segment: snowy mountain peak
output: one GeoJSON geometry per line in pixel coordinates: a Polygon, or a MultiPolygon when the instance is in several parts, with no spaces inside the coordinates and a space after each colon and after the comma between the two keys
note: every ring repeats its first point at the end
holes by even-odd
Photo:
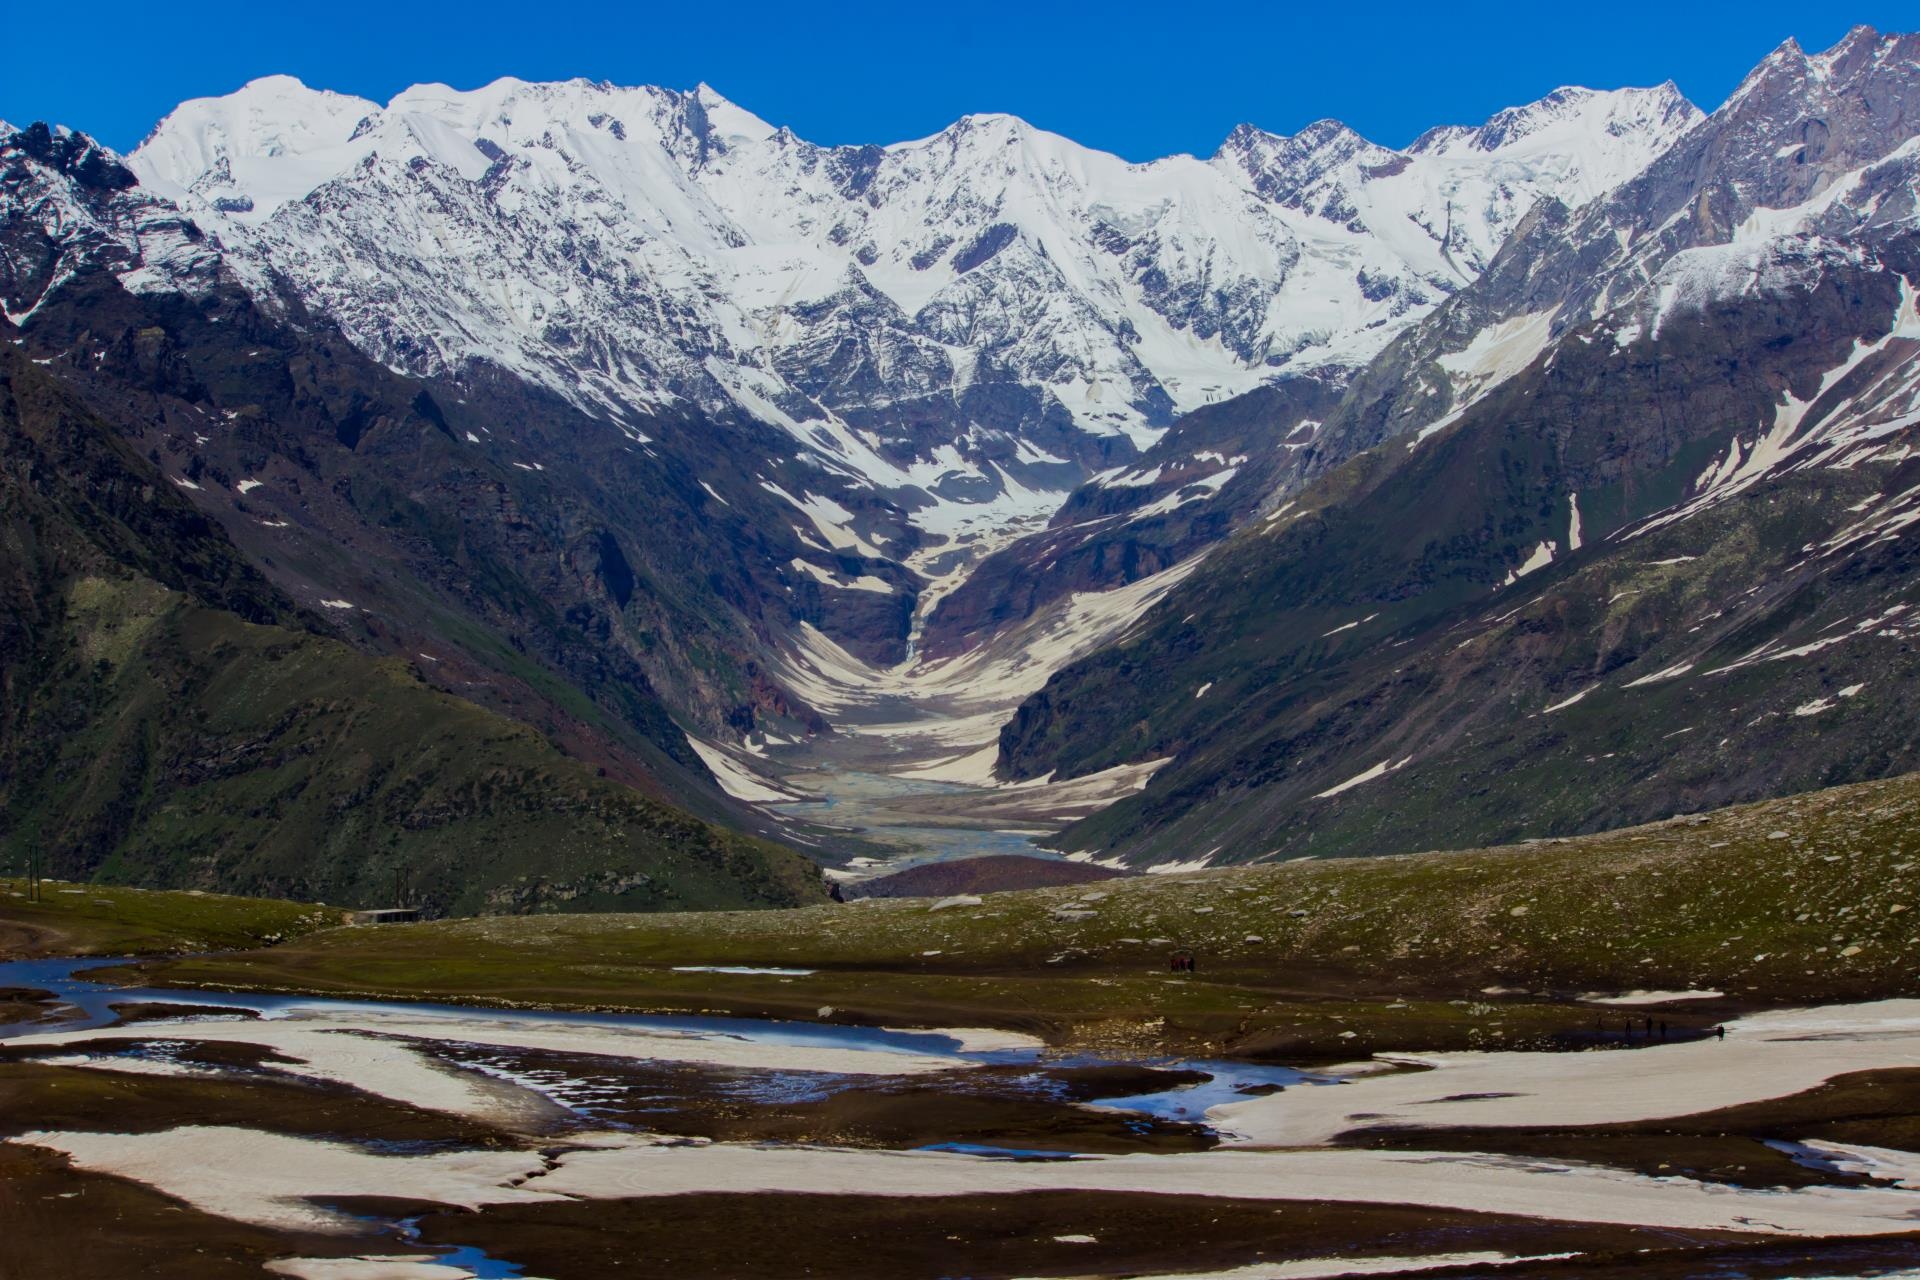
{"type": "Polygon", "coordinates": [[[1911,64],[1920,45],[1920,35],[1883,34],[1868,25],[1856,25],[1834,46],[1820,53],[1809,53],[1793,38],[1788,38],[1750,72],[1721,109],[1723,113],[1753,97],[1801,93],[1828,94],[1845,92],[1862,75],[1900,75],[1900,62],[1911,64]]]}
{"type": "Polygon", "coordinates": [[[1210,162],[1183,155],[1136,165],[998,112],[967,115],[933,136],[883,147],[815,147],[701,85],[691,90],[503,79],[474,90],[419,84],[381,106],[276,76],[175,110],[129,161],[148,188],[184,205],[257,292],[290,289],[376,358],[414,375],[457,376],[476,363],[508,369],[609,420],[671,402],[777,425],[824,468],[893,496],[933,540],[1042,515],[1075,484],[1148,448],[1178,414],[1297,372],[1341,380],[1482,268],[1511,227],[1544,197],[1579,201],[1636,170],[1672,140],[1674,111],[1624,111],[1633,95],[1573,94],[1520,109],[1497,144],[1468,133],[1423,155],[1382,148],[1332,120],[1285,138],[1243,126],[1210,162]]]}
{"type": "Polygon", "coordinates": [[[205,202],[228,214],[269,213],[285,201],[306,195],[325,166],[312,164],[307,157],[346,149],[361,123],[380,108],[369,100],[310,88],[293,76],[275,75],[254,80],[228,95],[186,101],[162,120],[134,154],[143,158],[136,166],[143,183],[156,193],[183,203],[205,202]]]}
{"type": "Polygon", "coordinates": [[[1649,137],[1671,140],[1705,117],[1670,81],[1655,87],[1600,91],[1574,86],[1561,87],[1530,104],[1500,111],[1479,127],[1447,126],[1427,131],[1408,148],[1415,154],[1453,155],[1590,150],[1605,139],[1624,139],[1642,168],[1652,158],[1643,145],[1649,137]]]}
{"type": "Polygon", "coordinates": [[[776,128],[756,115],[726,98],[703,81],[695,89],[692,96],[703,111],[715,135],[731,147],[765,142],[777,132],[776,128]]]}

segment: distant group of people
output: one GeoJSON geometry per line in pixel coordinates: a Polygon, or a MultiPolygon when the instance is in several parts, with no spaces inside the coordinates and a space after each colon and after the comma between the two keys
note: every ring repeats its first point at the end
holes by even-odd
{"type": "MultiPolygon", "coordinates": [[[[1657,1039],[1666,1040],[1670,1034],[1667,1021],[1648,1016],[1641,1019],[1630,1018],[1625,1021],[1624,1033],[1626,1041],[1631,1042],[1639,1035],[1649,1040],[1657,1039]]],[[[1723,1040],[1727,1037],[1725,1025],[1718,1025],[1705,1031],[1705,1035],[1723,1040]]],[[[1605,1036],[1606,1030],[1604,1018],[1596,1017],[1596,1030],[1605,1036]]]]}
{"type": "Polygon", "coordinates": [[[1178,973],[1191,973],[1195,971],[1195,958],[1189,953],[1179,952],[1173,954],[1170,958],[1170,971],[1178,973]]]}

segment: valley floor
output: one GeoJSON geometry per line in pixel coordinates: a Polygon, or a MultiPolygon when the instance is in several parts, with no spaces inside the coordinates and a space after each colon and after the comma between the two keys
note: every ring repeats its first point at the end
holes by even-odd
{"type": "Polygon", "coordinates": [[[1920,779],[1901,778],[1577,840],[1518,848],[1142,877],[1043,890],[770,912],[502,918],[377,928],[323,928],[329,913],[282,904],[53,885],[42,904],[0,898],[0,919],[34,923],[43,956],[0,965],[0,1170],[16,1193],[0,1202],[0,1251],[41,1276],[140,1274],[426,1280],[452,1276],[918,1277],[1219,1276],[1236,1280],[1360,1274],[1844,1276],[1920,1269],[1920,958],[1904,843],[1920,804],[1920,779]],[[140,963],[63,961],[45,953],[123,937],[138,918],[149,948],[272,945],[140,963]]]}
{"type": "Polygon", "coordinates": [[[697,747],[721,784],[735,798],[764,807],[797,828],[795,841],[827,856],[838,879],[856,881],[924,862],[1009,852],[1052,859],[1045,837],[1144,787],[1164,760],[1130,764],[1058,783],[1046,778],[1008,785],[994,778],[1000,729],[1020,704],[1062,666],[1114,639],[1201,563],[1198,557],[1115,590],[1075,594],[996,634],[974,652],[938,659],[912,657],[895,667],[869,664],[807,626],[781,672],[783,679],[832,722],[833,732],[794,740],[757,733],[737,748],[702,742],[697,747]],[[856,849],[851,859],[835,858],[833,850],[856,849]]]}
{"type": "Polygon", "coordinates": [[[1895,1000],[1752,1015],[1713,1037],[1670,1035],[1583,1053],[1497,1051],[1387,1055],[1310,1072],[1208,1061],[1129,1061],[1047,1052],[1032,1037],[971,1031],[897,1032],[773,1022],[527,1013],[285,997],[227,996],[156,1007],[165,992],[94,986],[63,961],[6,965],[0,982],[43,984],[53,999],[0,1043],[0,1162],[18,1193],[1,1212],[7,1251],[41,1275],[124,1274],[96,1242],[84,1270],[42,1248],[79,1209],[110,1204],[150,1275],[274,1274],[302,1277],[601,1276],[606,1274],[940,1276],[960,1261],[980,1276],[1212,1275],[1286,1277],[1422,1271],[1603,1274],[1629,1266],[1675,1276],[1728,1268],[1756,1276],[1920,1264],[1920,1001],[1895,1000]]]}

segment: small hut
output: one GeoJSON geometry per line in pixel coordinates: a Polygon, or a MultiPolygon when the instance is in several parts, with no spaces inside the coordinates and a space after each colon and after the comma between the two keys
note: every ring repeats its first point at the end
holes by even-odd
{"type": "Polygon", "coordinates": [[[350,922],[355,925],[397,924],[418,922],[421,918],[421,909],[417,907],[392,907],[394,908],[373,909],[356,911],[351,914],[350,922]]]}

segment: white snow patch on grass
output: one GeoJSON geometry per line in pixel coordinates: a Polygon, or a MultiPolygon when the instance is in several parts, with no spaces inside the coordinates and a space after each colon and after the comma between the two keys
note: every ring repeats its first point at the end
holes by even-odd
{"type": "Polygon", "coordinates": [[[383,1255],[370,1254],[349,1258],[340,1257],[282,1258],[266,1262],[266,1270],[275,1275],[291,1277],[295,1280],[474,1280],[475,1273],[463,1267],[453,1266],[438,1258],[424,1258],[418,1255],[383,1255]]]}
{"type": "Polygon", "coordinates": [[[1289,1091],[1279,1100],[1256,1099],[1215,1108],[1208,1118],[1234,1130],[1242,1143],[1289,1146],[1322,1144],[1357,1126],[1585,1126],[1698,1114],[1801,1092],[1851,1072],[1911,1064],[1920,1058],[1920,999],[1762,1012],[1728,1025],[1727,1038],[1670,1044],[1631,1053],[1533,1054],[1522,1052],[1457,1052],[1383,1055],[1382,1060],[1429,1069],[1351,1079],[1339,1089],[1289,1091]]]}
{"type": "Polygon", "coordinates": [[[1329,798],[1379,778],[1406,765],[1412,758],[1408,757],[1396,762],[1383,761],[1335,786],[1316,794],[1313,798],[1320,799],[1329,798]]]}
{"type": "Polygon", "coordinates": [[[1694,663],[1690,661],[1677,664],[1626,683],[1622,688],[1633,688],[1677,678],[1684,675],[1693,669],[1694,663]]]}
{"type": "Polygon", "coordinates": [[[1172,861],[1160,862],[1145,868],[1148,875],[1169,875],[1189,873],[1204,870],[1210,867],[1219,850],[1214,850],[1197,858],[1181,861],[1172,861]]]}
{"type": "Polygon", "coordinates": [[[1558,548],[1557,541],[1542,541],[1522,564],[1515,569],[1511,570],[1501,584],[1502,587],[1508,586],[1527,575],[1551,564],[1558,548]]]}
{"type": "Polygon", "coordinates": [[[998,785],[995,773],[999,752],[997,739],[971,752],[923,766],[895,771],[894,776],[913,780],[945,782],[986,787],[998,785]]]}
{"type": "Polygon", "coordinates": [[[64,1152],[81,1168],[107,1172],[152,1186],[208,1214],[279,1229],[345,1232],[363,1228],[355,1219],[309,1204],[309,1197],[392,1196],[474,1209],[486,1204],[529,1204],[557,1199],[552,1193],[517,1189],[507,1183],[537,1177],[543,1164],[538,1152],[462,1151],[410,1156],[377,1155],[346,1145],[225,1126],[187,1126],[146,1135],[32,1132],[10,1141],[64,1152]]]}
{"type": "Polygon", "coordinates": [[[1376,612],[1364,618],[1348,622],[1323,633],[1321,638],[1327,638],[1356,628],[1376,618],[1380,615],[1376,612]]]}
{"type": "Polygon", "coordinates": [[[1493,1267],[1564,1260],[1579,1255],[1570,1253],[1515,1255],[1486,1251],[1413,1256],[1388,1256],[1302,1259],[1281,1263],[1257,1263],[1225,1270],[1144,1275],[1129,1273],[1136,1280],[1326,1280],[1359,1275],[1394,1275],[1472,1265],[1493,1267]]]}
{"type": "Polygon", "coordinates": [[[1564,709],[1573,706],[1603,686],[1595,685],[1575,693],[1566,699],[1543,709],[1541,714],[1550,714],[1564,709]]]}

